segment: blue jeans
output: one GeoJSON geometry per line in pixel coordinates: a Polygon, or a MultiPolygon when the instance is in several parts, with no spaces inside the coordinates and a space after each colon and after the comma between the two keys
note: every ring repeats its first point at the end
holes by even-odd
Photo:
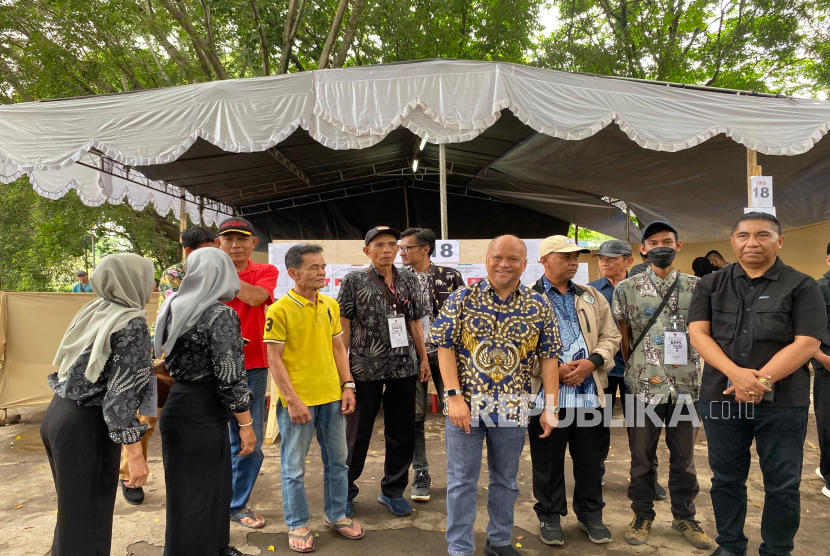
{"type": "Polygon", "coordinates": [[[252,403],[250,409],[256,441],[254,451],[250,454],[241,458],[238,457],[241,441],[239,433],[239,426],[235,418],[231,418],[229,422],[233,487],[230,511],[235,512],[246,508],[255,483],[260,471],[264,458],[262,447],[264,434],[265,398],[267,386],[268,370],[264,368],[246,370],[248,386],[252,392],[252,403]]]}
{"type": "Polygon", "coordinates": [[[764,481],[765,498],[761,526],[762,543],[759,550],[760,556],[789,555],[794,547],[793,539],[800,525],[800,486],[803,458],[803,446],[806,436],[808,407],[773,407],[733,402],[709,402],[701,398],[699,404],[708,443],[709,464],[714,476],[710,491],[718,534],[716,541],[719,546],[737,556],[745,556],[747,548],[747,538],[744,534],[747,500],[746,482],[751,464],[750,449],[754,438],[764,481]]]}
{"type": "Polygon", "coordinates": [[[341,412],[340,400],[321,405],[308,407],[312,420],[302,425],[293,423],[290,418],[288,408],[283,407],[281,403],[277,404],[276,414],[281,436],[281,474],[282,494],[285,522],[290,530],[308,526],[310,517],[304,484],[306,458],[310,448],[315,428],[323,464],[324,490],[324,509],[327,520],[333,524],[341,520],[346,516],[346,505],[348,494],[348,468],[346,464],[347,452],[345,417],[341,412]]]}
{"type": "Polygon", "coordinates": [[[519,491],[516,480],[527,428],[516,426],[486,427],[479,422],[479,426],[472,426],[469,434],[454,425],[446,417],[445,438],[447,457],[447,523],[446,538],[449,544],[448,551],[451,556],[471,556],[475,551],[474,532],[473,527],[476,515],[477,493],[477,484],[480,474],[483,444],[486,438],[489,474],[488,507],[489,522],[485,533],[493,546],[507,546],[510,542],[514,520],[514,507],[519,491]]]}

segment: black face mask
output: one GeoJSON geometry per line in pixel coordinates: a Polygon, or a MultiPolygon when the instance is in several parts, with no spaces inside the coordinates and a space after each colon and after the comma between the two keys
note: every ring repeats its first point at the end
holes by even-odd
{"type": "Polygon", "coordinates": [[[650,250],[647,254],[650,263],[659,268],[664,269],[672,265],[677,252],[676,249],[668,247],[658,247],[650,250]]]}

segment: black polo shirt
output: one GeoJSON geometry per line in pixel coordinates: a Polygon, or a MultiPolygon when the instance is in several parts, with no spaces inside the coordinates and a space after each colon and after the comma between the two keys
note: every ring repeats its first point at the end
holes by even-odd
{"type": "MultiPolygon", "coordinates": [[[[793,342],[795,336],[807,336],[822,340],[826,331],[828,318],[823,297],[818,285],[812,278],[784,264],[779,258],[763,276],[753,279],[749,278],[739,263],[701,278],[697,286],[689,308],[688,322],[710,321],[713,338],[729,358],[740,367],[760,370],[774,355],[793,342]]],[[[774,385],[774,402],[760,402],[764,405],[787,407],[801,407],[810,405],[810,375],[807,363],[774,385]]],[[[728,379],[724,374],[706,362],[701,383],[701,398],[711,401],[733,401],[735,397],[723,395],[728,379]]]]}
{"type": "MultiPolygon", "coordinates": [[[[830,355],[830,270],[823,277],[817,280],[820,289],[823,296],[828,316],[828,326],[821,344],[821,350],[826,355],[830,355]]],[[[825,369],[823,365],[813,358],[811,361],[815,372],[825,369]]]]}

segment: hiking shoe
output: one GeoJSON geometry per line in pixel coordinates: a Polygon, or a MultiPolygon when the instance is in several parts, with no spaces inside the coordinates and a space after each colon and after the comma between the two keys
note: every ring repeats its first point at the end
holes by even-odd
{"type": "Polygon", "coordinates": [[[672,528],[676,531],[680,532],[692,545],[698,548],[710,548],[712,543],[708,536],[701,527],[698,521],[685,519],[683,520],[674,519],[672,523],[672,528]]]}
{"type": "Polygon", "coordinates": [[[644,517],[635,515],[625,534],[625,539],[627,543],[634,545],[641,545],[646,543],[653,521],[644,517]]]}
{"type": "Polygon", "coordinates": [[[587,533],[590,541],[596,544],[610,543],[612,540],[612,536],[610,531],[601,520],[596,520],[594,521],[578,521],[578,527],[587,533]]]}
{"type": "Polygon", "coordinates": [[[510,544],[502,546],[493,546],[488,538],[485,543],[484,554],[487,556],[519,556],[522,554],[510,544]]]}
{"type": "Polygon", "coordinates": [[[540,539],[544,544],[552,546],[559,546],[564,545],[564,537],[561,528],[559,516],[557,515],[554,522],[540,522],[540,539]]]}
{"type": "Polygon", "coordinates": [[[426,470],[418,470],[415,474],[415,478],[412,485],[411,498],[413,501],[426,502],[430,500],[430,494],[431,480],[430,476],[426,470]]]}
{"type": "Polygon", "coordinates": [[[143,489],[144,488],[132,488],[126,487],[124,480],[121,481],[122,493],[128,504],[135,505],[139,505],[143,503],[145,495],[143,489]]]}
{"type": "Polygon", "coordinates": [[[658,500],[663,500],[667,499],[667,493],[666,489],[657,482],[655,482],[655,486],[656,498],[658,500]]]}
{"type": "Polygon", "coordinates": [[[413,513],[412,506],[402,497],[393,498],[380,494],[378,497],[378,501],[383,505],[389,508],[394,515],[399,516],[405,516],[413,513]]]}

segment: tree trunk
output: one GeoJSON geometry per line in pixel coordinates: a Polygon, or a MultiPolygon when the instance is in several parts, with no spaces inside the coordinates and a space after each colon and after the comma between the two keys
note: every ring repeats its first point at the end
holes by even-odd
{"type": "Polygon", "coordinates": [[[340,0],[337,10],[333,19],[329,34],[318,62],[318,69],[323,69],[327,68],[330,55],[339,33],[342,22],[346,9],[348,6],[348,0],[340,0]]]}
{"type": "Polygon", "coordinates": [[[142,37],[147,45],[149,50],[160,73],[162,78],[167,85],[171,85],[173,84],[172,80],[165,70],[151,41],[149,36],[145,34],[142,37]]]}
{"type": "Polygon", "coordinates": [[[200,49],[219,79],[223,80],[227,79],[227,75],[223,66],[217,55],[195,29],[187,15],[181,11],[174,5],[172,0],[158,0],[178,23],[179,23],[193,42],[198,54],[200,49]]]}
{"type": "MultiPolygon", "coordinates": [[[[154,30],[153,32],[153,36],[165,50],[170,57],[178,67],[182,74],[188,81],[195,82],[195,78],[193,74],[191,66],[188,59],[162,34],[154,30]]],[[[211,79],[209,75],[207,79],[211,79]]]]}
{"type": "Polygon", "coordinates": [[[25,90],[14,74],[13,70],[9,67],[5,60],[0,59],[0,75],[4,77],[8,83],[12,86],[20,97],[23,102],[30,102],[34,100],[25,90]]]}
{"type": "Polygon", "coordinates": [[[260,40],[261,52],[263,64],[263,74],[266,76],[270,75],[270,65],[268,53],[268,45],[265,30],[261,20],[259,10],[255,0],[250,0],[250,3],[255,23],[257,27],[260,40]]]}
{"type": "Polygon", "coordinates": [[[292,31],[294,18],[297,17],[297,0],[289,0],[285,23],[283,39],[281,47],[281,56],[278,70],[278,74],[286,74],[292,45],[291,29],[292,31]]]}
{"type": "Polygon", "coordinates": [[[343,40],[334,59],[333,68],[341,68],[345,62],[354,39],[359,19],[365,6],[366,0],[354,0],[343,40]]]}

